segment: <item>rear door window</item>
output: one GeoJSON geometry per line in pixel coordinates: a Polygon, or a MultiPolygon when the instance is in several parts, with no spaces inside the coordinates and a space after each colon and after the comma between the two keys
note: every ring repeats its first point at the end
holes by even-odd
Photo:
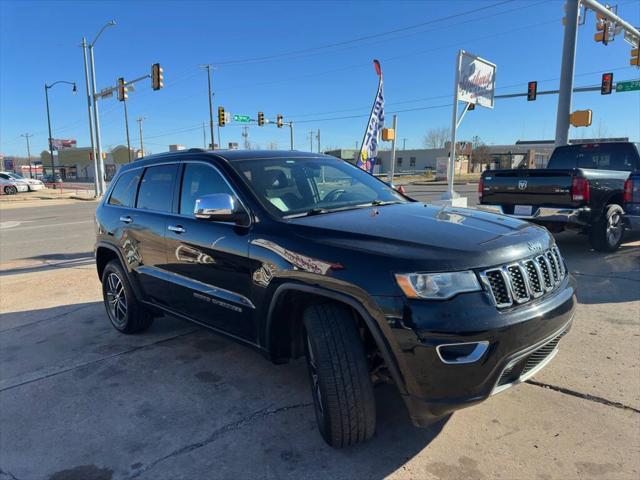
{"type": "Polygon", "coordinates": [[[171,212],[173,195],[173,187],[177,173],[178,164],[170,164],[168,165],[161,165],[147,168],[144,173],[140,186],[137,201],[137,208],[163,212],[171,212]]]}
{"type": "Polygon", "coordinates": [[[112,192],[108,204],[113,205],[127,207],[134,207],[136,194],[142,170],[137,170],[126,172],[120,175],[112,192]]]}

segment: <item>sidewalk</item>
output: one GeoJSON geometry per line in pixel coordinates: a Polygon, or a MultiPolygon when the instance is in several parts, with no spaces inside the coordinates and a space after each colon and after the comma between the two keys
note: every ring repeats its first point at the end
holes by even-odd
{"type": "Polygon", "coordinates": [[[47,205],[68,203],[76,201],[92,201],[96,200],[93,195],[93,191],[79,190],[72,190],[45,189],[35,192],[26,192],[13,195],[0,195],[0,208],[4,209],[9,208],[32,207],[46,202],[47,205]]]}

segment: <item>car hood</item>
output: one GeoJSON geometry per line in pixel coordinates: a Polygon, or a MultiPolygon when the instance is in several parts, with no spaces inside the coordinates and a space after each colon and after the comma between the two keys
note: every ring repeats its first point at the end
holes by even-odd
{"type": "Polygon", "coordinates": [[[545,229],[517,219],[473,209],[447,207],[414,202],[410,203],[358,209],[300,218],[291,221],[300,236],[307,241],[338,247],[351,251],[404,259],[423,271],[463,270],[498,265],[531,256],[553,245],[553,238],[545,229]]]}

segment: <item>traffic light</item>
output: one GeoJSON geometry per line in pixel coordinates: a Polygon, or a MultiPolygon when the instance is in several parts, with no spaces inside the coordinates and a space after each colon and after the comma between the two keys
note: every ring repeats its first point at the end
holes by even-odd
{"type": "Polygon", "coordinates": [[[218,110],[218,125],[221,126],[225,126],[226,123],[225,118],[225,111],[223,107],[219,105],[218,110]]]}
{"type": "Polygon", "coordinates": [[[637,47],[631,50],[631,52],[630,65],[634,65],[640,67],[640,47],[637,47]]]}
{"type": "Polygon", "coordinates": [[[277,127],[280,128],[283,126],[283,116],[280,114],[278,114],[277,117],[277,127]]]}
{"type": "Polygon", "coordinates": [[[158,62],[152,65],[151,77],[152,81],[152,86],[153,90],[158,90],[164,87],[163,79],[163,69],[158,62]]]}
{"type": "Polygon", "coordinates": [[[528,83],[527,101],[535,101],[537,97],[537,81],[532,81],[528,83]]]}
{"type": "Polygon", "coordinates": [[[597,32],[594,36],[594,41],[608,45],[610,38],[610,34],[609,30],[610,28],[610,24],[608,20],[605,16],[600,13],[597,13],[597,19],[596,28],[597,32]]]}
{"type": "Polygon", "coordinates": [[[258,126],[260,126],[264,125],[265,122],[264,117],[264,113],[262,112],[258,112],[258,126]]]}
{"type": "Polygon", "coordinates": [[[119,77],[117,81],[117,97],[119,101],[126,101],[128,97],[127,87],[125,85],[125,80],[123,77],[119,77]]]}
{"type": "Polygon", "coordinates": [[[613,73],[605,73],[602,75],[601,88],[601,95],[606,95],[611,94],[612,90],[613,82],[613,73]]]}

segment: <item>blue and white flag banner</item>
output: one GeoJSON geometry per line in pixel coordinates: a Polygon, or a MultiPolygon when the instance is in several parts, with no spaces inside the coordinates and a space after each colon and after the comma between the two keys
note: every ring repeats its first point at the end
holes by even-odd
{"type": "Polygon", "coordinates": [[[373,173],[377,155],[379,138],[381,131],[384,126],[384,105],[383,82],[382,71],[378,60],[374,60],[374,65],[379,79],[378,88],[363,140],[356,166],[370,173],[373,173]]]}

